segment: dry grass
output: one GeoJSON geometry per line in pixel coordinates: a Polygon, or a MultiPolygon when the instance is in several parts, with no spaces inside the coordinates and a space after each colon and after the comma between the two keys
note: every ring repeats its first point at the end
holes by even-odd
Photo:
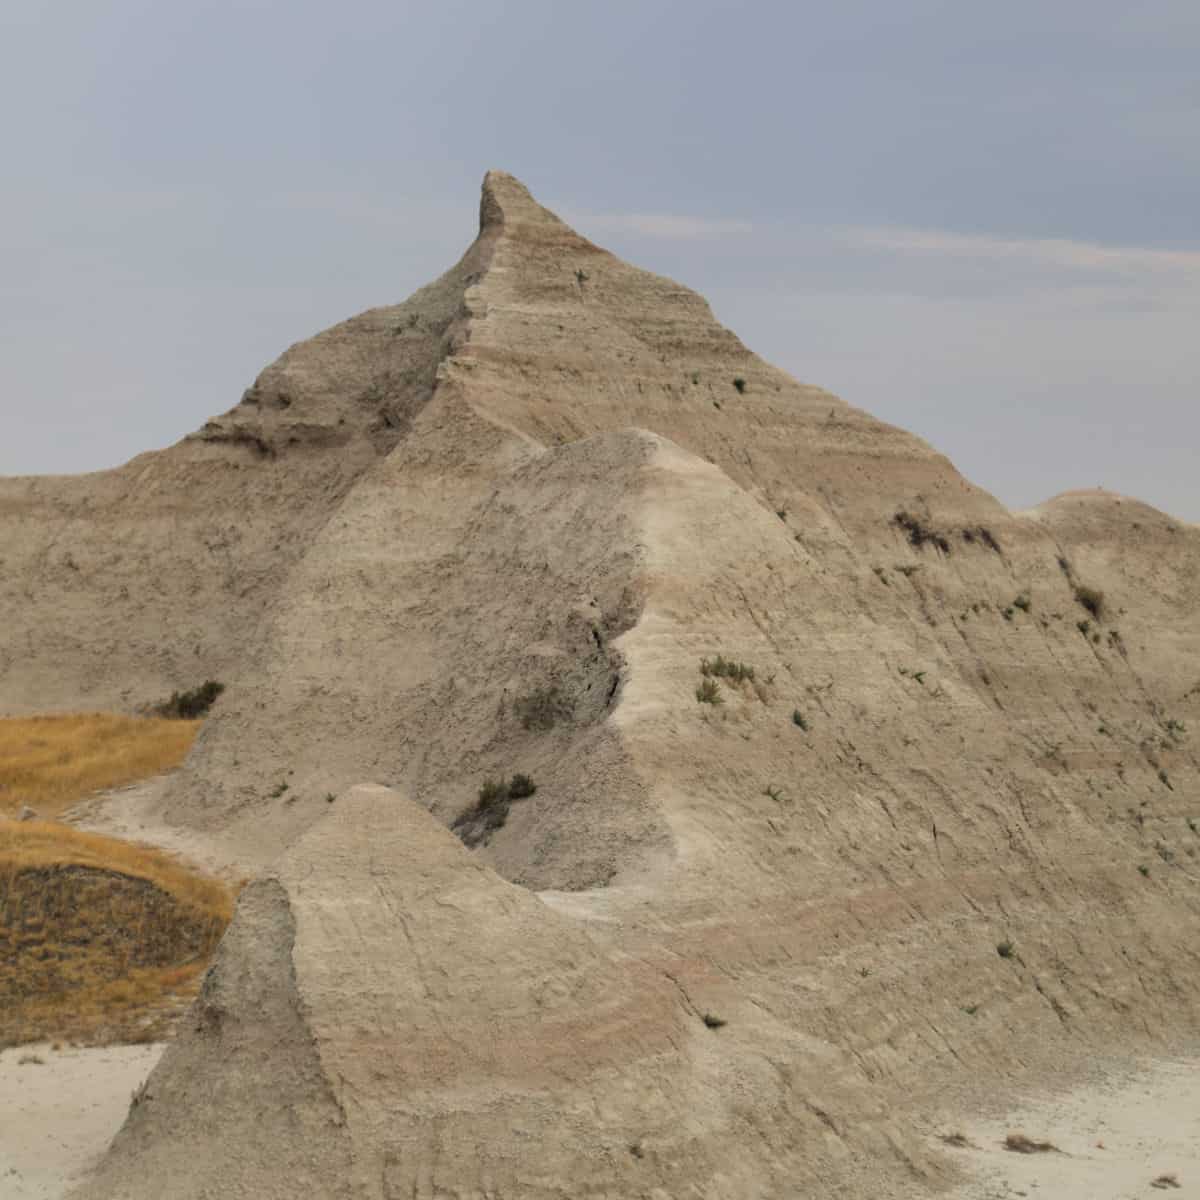
{"type": "Polygon", "coordinates": [[[1151,1181],[1151,1186],[1158,1189],[1178,1188],[1181,1186],[1176,1173],[1163,1173],[1151,1181]]]}
{"type": "Polygon", "coordinates": [[[0,823],[0,1046],[64,1037],[79,1041],[142,1041],[159,1035],[172,1007],[190,998],[232,914],[233,896],[223,884],[195,873],[161,852],[45,821],[0,823]]]}
{"type": "Polygon", "coordinates": [[[202,722],[153,718],[135,718],[106,713],[0,719],[0,813],[13,813],[26,804],[43,816],[55,816],[97,790],[120,786],[179,766],[189,751],[202,722]]]}

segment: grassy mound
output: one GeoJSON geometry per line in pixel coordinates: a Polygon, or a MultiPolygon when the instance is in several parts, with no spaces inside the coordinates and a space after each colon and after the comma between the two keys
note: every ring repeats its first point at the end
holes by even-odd
{"type": "Polygon", "coordinates": [[[180,764],[189,752],[202,721],[126,717],[108,713],[0,719],[0,814],[15,812],[27,804],[42,816],[54,816],[95,791],[122,785],[163,772],[180,764]]]}
{"type": "Polygon", "coordinates": [[[57,1038],[96,1042],[146,1040],[161,1034],[174,1002],[189,1000],[232,914],[233,897],[223,884],[193,872],[161,852],[48,822],[0,822],[0,1046],[57,1038]]]}

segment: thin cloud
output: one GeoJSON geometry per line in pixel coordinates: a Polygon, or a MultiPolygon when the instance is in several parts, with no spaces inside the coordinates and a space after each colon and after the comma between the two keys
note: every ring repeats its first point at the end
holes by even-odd
{"type": "Polygon", "coordinates": [[[1080,270],[1143,272],[1200,273],[1200,251],[1112,245],[1062,239],[1005,238],[989,235],[962,234],[946,231],[897,228],[853,228],[836,231],[837,240],[850,248],[966,258],[1001,260],[1080,270]]]}
{"type": "Polygon", "coordinates": [[[586,229],[602,232],[630,233],[648,237],[675,239],[694,239],[748,234],[754,230],[752,224],[743,220],[717,219],[671,214],[652,214],[630,213],[626,214],[576,214],[569,217],[570,222],[586,229]]]}

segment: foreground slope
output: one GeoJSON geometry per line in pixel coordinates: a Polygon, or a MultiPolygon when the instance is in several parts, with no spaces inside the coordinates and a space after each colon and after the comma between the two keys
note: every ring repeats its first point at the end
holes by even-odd
{"type": "MultiPolygon", "coordinates": [[[[406,318],[358,317],[355,355],[383,364],[399,339],[422,338],[425,370],[397,422],[342,438],[363,382],[344,373],[337,330],[289,352],[299,400],[263,386],[212,431],[155,461],[204,452],[269,496],[277,478],[337,470],[341,485],[306,497],[280,558],[264,557],[257,608],[234,606],[218,619],[201,591],[180,622],[224,622],[226,692],[166,800],[167,819],[217,836],[265,880],[247,893],[191,1033],[164,1060],[90,1196],[142,1196],[169,1169],[179,1197],[308,1185],[317,1195],[816,1195],[939,1178],[940,1165],[914,1136],[917,1115],[947,1088],[987,1088],[1078,1065],[1098,1047],[1152,1048],[1197,1034],[1200,827],[1193,731],[1200,725],[1200,531],[1119,496],[1075,493],[1012,515],[924,443],[768,366],[717,324],[700,296],[615,260],[558,221],[508,175],[488,175],[478,240],[441,284],[436,348],[420,292],[406,318]],[[495,828],[471,814],[481,783],[521,772],[538,784],[495,828]],[[753,678],[701,675],[717,653],[753,668],[753,678]],[[399,794],[341,792],[366,779],[392,785],[399,794]]],[[[81,643],[73,661],[45,659],[60,691],[105,660],[106,643],[81,643]]],[[[27,673],[9,671],[5,703],[35,704],[27,673]]],[[[133,647],[127,667],[147,688],[154,677],[133,647]]],[[[49,587],[33,561],[21,587],[49,587]]]]}

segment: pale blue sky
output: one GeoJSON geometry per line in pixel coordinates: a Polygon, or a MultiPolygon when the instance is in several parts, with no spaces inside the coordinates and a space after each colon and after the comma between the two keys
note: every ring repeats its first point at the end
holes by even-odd
{"type": "Polygon", "coordinates": [[[1053,0],[790,3],[648,0],[397,3],[252,0],[4,0],[0,5],[0,357],[1,473],[95,470],[173,440],[234,403],[259,370],[289,344],[370,305],[398,301],[451,263],[474,235],[479,179],[493,165],[519,174],[539,198],[617,254],[698,288],[750,346],[793,373],[930,440],[974,480],[1018,508],[1070,487],[1103,485],[1200,521],[1200,3],[1053,0]]]}

